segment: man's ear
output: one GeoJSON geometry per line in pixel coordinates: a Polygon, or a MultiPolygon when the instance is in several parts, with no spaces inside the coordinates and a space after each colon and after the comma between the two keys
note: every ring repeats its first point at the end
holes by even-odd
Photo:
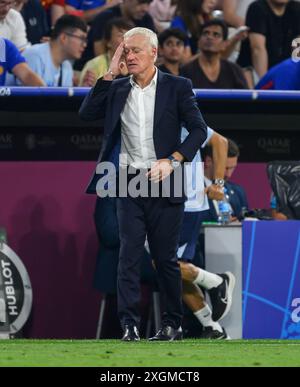
{"type": "Polygon", "coordinates": [[[66,33],[62,32],[58,37],[58,40],[63,44],[66,42],[67,38],[67,37],[66,33]]]}

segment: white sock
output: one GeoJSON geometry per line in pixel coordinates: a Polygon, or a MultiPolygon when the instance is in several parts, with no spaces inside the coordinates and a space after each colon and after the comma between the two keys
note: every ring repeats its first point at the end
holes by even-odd
{"type": "Polygon", "coordinates": [[[208,327],[208,326],[212,327],[213,330],[218,330],[219,332],[223,332],[222,328],[218,322],[214,322],[212,319],[212,312],[209,306],[209,305],[206,304],[204,308],[201,309],[196,312],[194,312],[195,317],[197,318],[204,327],[208,327]]]}
{"type": "Polygon", "coordinates": [[[202,269],[198,268],[198,274],[196,278],[193,282],[193,283],[201,286],[208,290],[214,287],[215,287],[219,286],[222,282],[223,281],[222,277],[219,276],[213,273],[208,272],[202,269]]]}

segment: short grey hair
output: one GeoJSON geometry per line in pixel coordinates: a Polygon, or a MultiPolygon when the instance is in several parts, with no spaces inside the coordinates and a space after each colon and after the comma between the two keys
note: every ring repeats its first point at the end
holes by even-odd
{"type": "Polygon", "coordinates": [[[131,29],[124,34],[124,39],[137,35],[142,35],[148,38],[149,42],[152,47],[157,49],[158,47],[158,39],[156,33],[149,29],[141,27],[136,27],[131,29]]]}

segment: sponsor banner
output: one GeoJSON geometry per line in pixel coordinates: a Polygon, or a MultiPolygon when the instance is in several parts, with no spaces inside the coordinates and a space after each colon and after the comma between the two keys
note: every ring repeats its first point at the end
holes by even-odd
{"type": "Polygon", "coordinates": [[[243,225],[243,338],[250,339],[300,339],[300,221],[267,221],[253,222],[245,221],[243,225]]]}
{"type": "Polygon", "coordinates": [[[30,280],[28,274],[24,265],[20,259],[12,249],[5,242],[0,242],[0,336],[4,337],[16,334],[23,326],[27,320],[30,314],[32,305],[32,290],[30,280]]]}
{"type": "Polygon", "coordinates": [[[25,127],[21,130],[17,128],[11,128],[7,129],[1,128],[0,133],[0,160],[13,161],[43,161],[76,160],[96,161],[101,147],[102,139],[102,134],[100,130],[96,128],[78,129],[73,130],[65,128],[29,128],[25,127]]]}

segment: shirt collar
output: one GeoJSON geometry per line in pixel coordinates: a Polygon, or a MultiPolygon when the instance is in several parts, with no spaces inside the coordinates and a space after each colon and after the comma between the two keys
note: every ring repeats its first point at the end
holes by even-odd
{"type": "MultiPolygon", "coordinates": [[[[143,90],[144,90],[152,86],[156,86],[158,77],[158,70],[156,66],[155,65],[155,69],[156,71],[151,81],[143,90]]],[[[140,87],[140,86],[134,81],[133,76],[132,74],[130,77],[130,82],[133,87],[141,88],[140,87]]]]}

